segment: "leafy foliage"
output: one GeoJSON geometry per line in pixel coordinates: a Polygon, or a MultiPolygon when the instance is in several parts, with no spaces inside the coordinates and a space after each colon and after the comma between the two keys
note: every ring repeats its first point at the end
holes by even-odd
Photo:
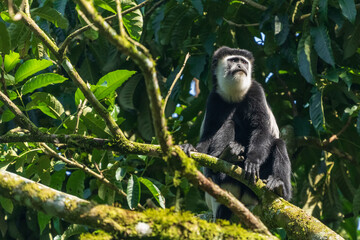
{"type": "MultiPolygon", "coordinates": [[[[240,1],[200,0],[169,0],[161,3],[155,1],[124,16],[124,26],[130,37],[146,46],[156,62],[161,94],[165,97],[188,52],[191,56],[180,78],[172,90],[165,112],[170,130],[176,143],[197,143],[207,97],[211,88],[211,56],[216,48],[223,45],[249,49],[256,56],[254,76],[263,86],[279,126],[287,131],[282,137],[288,141],[288,148],[292,162],[294,194],[293,203],[310,213],[348,239],[358,239],[360,234],[357,227],[360,205],[360,20],[358,0],[327,1],[256,1],[266,7],[265,11],[240,1]]],[[[57,189],[98,203],[115,204],[130,209],[137,209],[138,205],[184,209],[199,213],[207,210],[202,193],[187,181],[165,170],[163,161],[154,157],[134,155],[102,149],[89,149],[79,144],[78,148],[48,144],[58,154],[84,165],[126,193],[124,197],[92,174],[47,155],[37,143],[0,143],[0,167],[57,189]]],[[[0,79],[0,89],[44,132],[55,134],[76,134],[98,138],[111,138],[112,135],[105,122],[87,101],[78,86],[66,79],[70,78],[56,61],[55,57],[30,29],[20,21],[16,22],[11,19],[6,5],[0,2],[0,79]]],[[[65,53],[87,84],[128,138],[134,141],[156,144],[148,100],[141,71],[137,65],[115,49],[101,34],[91,29],[71,39],[65,53]]],[[[0,197],[0,239],[40,239],[50,236],[64,239],[88,230],[85,226],[70,225],[62,220],[16,206],[8,199],[0,197]]],[[[87,24],[71,0],[31,1],[31,14],[38,25],[60,46],[71,33],[87,24]]],[[[0,135],[12,131],[22,131],[14,120],[14,114],[0,101],[0,135]]],[[[105,18],[117,12],[114,0],[97,0],[93,2],[105,18]]],[[[121,2],[122,10],[127,10],[143,1],[127,0],[121,2]]],[[[117,18],[108,21],[115,29],[119,29],[117,18]]]]}

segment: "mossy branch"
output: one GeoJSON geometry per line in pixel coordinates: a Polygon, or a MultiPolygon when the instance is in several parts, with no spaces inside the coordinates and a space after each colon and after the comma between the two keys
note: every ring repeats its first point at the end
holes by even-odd
{"type": "MultiPolygon", "coordinates": [[[[190,180],[193,184],[198,186],[203,190],[207,192],[229,208],[241,219],[246,226],[252,229],[266,234],[272,236],[263,223],[256,218],[245,206],[229,193],[221,189],[215,184],[204,177],[197,169],[193,160],[187,157],[179,147],[172,148],[172,139],[167,129],[165,118],[162,111],[163,107],[160,91],[156,74],[155,63],[148,51],[139,43],[132,40],[122,31],[119,34],[100,16],[91,2],[84,0],[76,0],[82,11],[115,47],[127,55],[136,63],[141,70],[145,80],[147,92],[150,102],[151,111],[155,133],[163,153],[163,158],[168,161],[168,166],[173,170],[179,170],[183,176],[190,180]]],[[[122,10],[118,6],[118,11],[122,10]]],[[[120,17],[118,21],[123,21],[120,17]]],[[[123,22],[119,22],[120,27],[123,22]]]]}
{"type": "Polygon", "coordinates": [[[90,202],[68,194],[61,192],[6,171],[0,170],[0,191],[2,196],[10,198],[17,203],[45,213],[52,216],[56,216],[63,219],[68,222],[82,224],[112,233],[114,237],[119,239],[128,238],[157,239],[228,239],[269,239],[267,236],[246,230],[237,225],[230,225],[225,222],[217,224],[207,222],[198,218],[187,212],[174,212],[168,209],[167,210],[151,209],[144,212],[137,212],[114,207],[106,205],[96,205],[90,202]]]}
{"type": "Polygon", "coordinates": [[[138,66],[142,71],[146,84],[147,94],[149,98],[154,129],[155,129],[155,133],[163,152],[168,156],[170,156],[170,148],[172,144],[172,139],[167,129],[165,118],[162,114],[162,101],[160,93],[160,89],[158,84],[155,66],[155,62],[145,48],[138,43],[135,43],[129,39],[126,35],[119,35],[97,12],[91,2],[83,0],[74,1],[79,4],[80,7],[85,14],[104,35],[118,50],[131,57],[131,58],[138,66]]]}
{"type": "MultiPolygon", "coordinates": [[[[289,236],[293,236],[294,239],[315,239],[323,237],[328,237],[328,239],[340,239],[342,238],[315,218],[310,216],[304,211],[281,198],[268,190],[263,182],[259,179],[255,184],[251,184],[245,179],[245,175],[243,169],[230,163],[209,155],[194,152],[190,155],[199,165],[207,167],[215,171],[223,172],[246,185],[255,193],[260,200],[260,204],[255,211],[267,225],[273,228],[283,227],[289,236]]],[[[30,134],[18,134],[12,133],[0,137],[0,142],[9,142],[46,141],[53,143],[61,143],[68,144],[69,147],[74,146],[78,147],[79,145],[85,148],[92,148],[107,149],[124,153],[129,153],[138,154],[156,157],[161,157],[163,153],[158,145],[143,144],[128,141],[127,144],[117,145],[112,141],[107,139],[93,138],[74,135],[50,135],[41,139],[32,137],[30,134]]]]}

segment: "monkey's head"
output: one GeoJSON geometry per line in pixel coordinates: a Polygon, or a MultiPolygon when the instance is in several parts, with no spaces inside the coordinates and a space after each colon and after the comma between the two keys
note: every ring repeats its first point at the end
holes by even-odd
{"type": "Polygon", "coordinates": [[[237,49],[226,47],[221,47],[214,52],[212,63],[213,83],[214,87],[223,99],[229,102],[238,102],[242,100],[246,94],[251,85],[252,77],[252,73],[254,58],[251,52],[243,49],[237,49]]]}

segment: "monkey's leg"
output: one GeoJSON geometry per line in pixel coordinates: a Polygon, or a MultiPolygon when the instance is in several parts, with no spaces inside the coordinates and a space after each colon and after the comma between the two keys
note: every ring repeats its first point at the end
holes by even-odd
{"type": "Polygon", "coordinates": [[[280,139],[274,139],[273,147],[270,158],[273,159],[272,172],[269,176],[267,180],[267,188],[275,192],[287,200],[290,200],[292,196],[291,183],[291,163],[286,149],[286,145],[284,141],[280,139]]]}

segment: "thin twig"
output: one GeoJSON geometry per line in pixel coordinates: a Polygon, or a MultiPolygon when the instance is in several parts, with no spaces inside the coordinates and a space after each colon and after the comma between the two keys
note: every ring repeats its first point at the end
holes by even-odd
{"type": "Polygon", "coordinates": [[[23,0],[24,4],[24,12],[30,17],[31,17],[30,10],[30,5],[28,0],[23,0]]]}
{"type": "Polygon", "coordinates": [[[121,129],[119,127],[108,111],[98,100],[85,82],[81,77],[72,64],[69,59],[60,54],[59,53],[57,45],[52,41],[42,29],[35,23],[33,19],[28,17],[24,12],[20,12],[22,16],[22,20],[29,28],[49,49],[55,56],[72,80],[80,89],[86,98],[93,107],[96,112],[105,120],[106,124],[111,132],[115,137],[120,139],[121,141],[126,142],[127,140],[121,129]]]}
{"type": "Polygon", "coordinates": [[[255,2],[251,0],[242,0],[242,2],[243,2],[262,11],[263,11],[267,10],[267,7],[258,3],[255,2]]]}
{"type": "Polygon", "coordinates": [[[98,28],[89,21],[89,20],[85,15],[80,9],[77,9],[78,14],[79,14],[88,25],[91,28],[96,31],[98,31],[98,28]]]}
{"type": "MultiPolygon", "coordinates": [[[[90,23],[90,24],[83,27],[75,31],[68,36],[61,45],[59,49],[59,51],[61,54],[62,56],[65,52],[67,47],[71,41],[72,40],[77,36],[83,33],[88,30],[94,26],[94,24],[90,23]]],[[[130,8],[123,11],[122,12],[122,16],[126,15],[127,14],[139,9],[149,3],[153,1],[154,0],[147,0],[135,6],[130,8]]],[[[111,20],[117,17],[117,14],[104,18],[106,21],[111,20]]]]}
{"type": "Polygon", "coordinates": [[[80,118],[87,103],[87,99],[83,100],[85,101],[81,101],[83,102],[79,104],[78,111],[76,117],[76,124],[74,132],[75,134],[78,133],[79,127],[80,118]]]}
{"type": "Polygon", "coordinates": [[[151,15],[152,12],[164,2],[167,0],[161,0],[159,1],[152,6],[146,13],[145,16],[145,18],[150,15],[151,15]]]}
{"type": "MultiPolygon", "coordinates": [[[[15,15],[14,10],[13,0],[8,0],[8,10],[10,18],[14,21],[18,21],[21,20],[22,17],[20,13],[18,11],[15,15]]],[[[19,8],[21,12],[23,10],[25,2],[23,0],[19,8]]]]}
{"type": "MultiPolygon", "coordinates": [[[[96,178],[110,188],[116,192],[121,196],[125,198],[127,197],[127,194],[117,187],[117,186],[112,183],[101,174],[99,174],[95,172],[89,168],[84,164],[80,163],[73,159],[69,159],[64,157],[56,152],[52,149],[47,145],[47,144],[43,143],[38,144],[44,149],[44,153],[48,154],[48,155],[60,160],[66,163],[67,165],[75,167],[80,169],[92,176],[96,178]]],[[[145,210],[143,206],[139,204],[138,207],[143,210],[145,210]]]]}
{"type": "Polygon", "coordinates": [[[121,7],[121,3],[120,0],[115,0],[116,4],[116,7],[118,19],[119,28],[119,32],[121,36],[125,36],[126,34],[125,30],[123,25],[122,14],[120,14],[122,11],[121,7]]]}
{"type": "Polygon", "coordinates": [[[15,116],[15,119],[18,124],[22,127],[27,129],[31,132],[36,135],[40,134],[40,132],[38,128],[36,127],[34,123],[30,121],[27,117],[17,106],[17,105],[12,102],[7,95],[5,95],[1,90],[0,92],[0,101],[2,101],[10,110],[15,116]]]}
{"type": "Polygon", "coordinates": [[[184,63],[183,64],[180,70],[177,74],[175,78],[172,83],[171,87],[170,87],[168,92],[165,98],[163,106],[162,114],[165,114],[165,110],[166,108],[167,102],[176,83],[180,78],[187,62],[190,56],[189,52],[188,52],[185,57],[184,63]]]}
{"type": "Polygon", "coordinates": [[[104,37],[108,39],[110,43],[114,45],[118,50],[132,58],[132,59],[138,66],[141,70],[144,76],[146,88],[150,103],[152,118],[156,136],[166,157],[170,155],[170,148],[173,144],[171,136],[167,129],[166,121],[162,113],[162,103],[160,93],[160,88],[158,83],[155,65],[155,61],[149,53],[140,51],[124,36],[119,36],[113,28],[107,24],[104,20],[98,13],[94,7],[85,0],[76,0],[80,7],[89,19],[91,19],[94,23],[102,32],[104,37]]]}
{"type": "Polygon", "coordinates": [[[347,122],[343,127],[338,133],[331,136],[327,142],[328,143],[330,143],[339,138],[337,137],[342,134],[350,125],[352,118],[353,117],[349,117],[347,122]]]}
{"type": "Polygon", "coordinates": [[[226,19],[227,18],[224,18],[222,19],[230,25],[237,27],[251,27],[258,26],[261,24],[259,23],[243,24],[241,24],[235,23],[231,21],[226,19]]]}

